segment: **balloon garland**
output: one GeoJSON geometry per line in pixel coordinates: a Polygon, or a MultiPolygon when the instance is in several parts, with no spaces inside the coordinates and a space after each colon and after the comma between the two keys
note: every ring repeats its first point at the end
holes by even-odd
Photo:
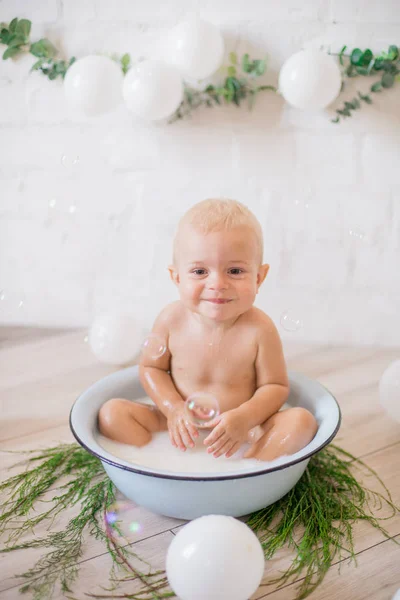
{"type": "MultiPolygon", "coordinates": [[[[279,91],[272,85],[257,85],[257,78],[265,73],[267,61],[260,59],[252,60],[246,53],[240,62],[234,52],[230,52],[230,64],[223,68],[224,44],[222,35],[214,25],[192,16],[172,28],[166,36],[163,55],[159,60],[144,60],[132,66],[129,53],[121,57],[89,56],[76,60],[74,56],[68,61],[57,58],[58,52],[51,42],[44,38],[31,44],[29,37],[32,23],[28,20],[15,18],[8,24],[0,23],[0,43],[6,46],[3,56],[4,61],[27,51],[38,59],[30,69],[40,71],[51,80],[61,77],[64,81],[65,94],[69,105],[87,116],[101,115],[114,109],[123,98],[128,109],[138,117],[150,121],[165,119],[172,122],[185,117],[198,107],[233,103],[238,106],[246,99],[251,108],[257,93],[264,91],[279,93],[289,105],[301,110],[320,110],[330,106],[344,88],[344,79],[360,76],[376,78],[369,91],[374,94],[390,88],[400,81],[400,54],[397,46],[391,45],[388,50],[375,56],[370,49],[355,48],[350,54],[345,54],[346,46],[336,55],[318,50],[304,50],[293,55],[283,65],[279,75],[279,91]],[[221,84],[207,83],[202,87],[191,87],[185,82],[185,78],[204,80],[221,71],[227,72],[221,84]]],[[[343,107],[336,110],[335,124],[365,104],[372,104],[372,95],[359,92],[351,101],[345,101],[343,107]]]]}

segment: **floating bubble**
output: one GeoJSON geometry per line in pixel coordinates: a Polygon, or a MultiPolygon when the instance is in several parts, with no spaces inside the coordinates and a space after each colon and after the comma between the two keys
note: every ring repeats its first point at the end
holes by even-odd
{"type": "Polygon", "coordinates": [[[79,156],[75,155],[76,156],[70,155],[63,155],[61,158],[61,162],[64,167],[70,169],[68,168],[73,168],[77,166],[78,165],[80,160],[79,156]]]}
{"type": "Polygon", "coordinates": [[[400,360],[398,360],[393,362],[387,367],[382,376],[379,383],[379,396],[381,404],[390,417],[400,423],[400,360]]]}
{"type": "Polygon", "coordinates": [[[197,392],[190,395],[185,402],[185,409],[188,419],[195,424],[199,426],[204,426],[206,425],[219,415],[220,411],[218,401],[212,394],[205,392],[197,392]]]}
{"type": "Polygon", "coordinates": [[[358,228],[349,228],[349,235],[354,239],[363,242],[368,242],[367,235],[365,232],[358,228]]]}
{"type": "Polygon", "coordinates": [[[310,203],[309,199],[305,198],[303,199],[296,199],[294,203],[296,207],[298,207],[301,209],[307,209],[310,207],[310,203]]]}
{"type": "Polygon", "coordinates": [[[300,318],[290,309],[281,314],[280,322],[283,328],[287,331],[292,332],[296,332],[301,328],[303,324],[300,318]]]}
{"type": "Polygon", "coordinates": [[[150,333],[145,339],[142,345],[142,354],[147,358],[152,360],[156,360],[160,358],[164,355],[167,350],[167,346],[166,341],[163,337],[156,334],[150,333]]]}
{"type": "Polygon", "coordinates": [[[0,310],[5,311],[8,313],[12,314],[15,309],[22,309],[25,302],[25,298],[24,294],[19,293],[11,291],[9,291],[2,289],[4,290],[0,290],[0,310]]]}
{"type": "Polygon", "coordinates": [[[54,198],[53,198],[49,201],[48,205],[50,209],[56,208],[55,207],[57,203],[56,199],[54,198]]]}
{"type": "Polygon", "coordinates": [[[125,537],[128,532],[135,533],[141,533],[143,530],[143,525],[139,522],[132,518],[136,506],[134,503],[127,501],[118,501],[109,506],[105,514],[105,520],[107,525],[117,533],[125,537]]]}
{"type": "Polygon", "coordinates": [[[129,526],[129,530],[134,533],[139,533],[143,531],[143,526],[138,522],[132,521],[129,526]]]}

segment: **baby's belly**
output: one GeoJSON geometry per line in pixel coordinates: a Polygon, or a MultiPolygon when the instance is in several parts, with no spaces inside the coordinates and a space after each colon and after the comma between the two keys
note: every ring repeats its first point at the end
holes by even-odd
{"type": "Polygon", "coordinates": [[[198,380],[194,380],[190,381],[186,379],[181,380],[177,380],[173,378],[174,384],[181,396],[185,399],[192,394],[196,392],[206,392],[214,395],[217,400],[219,405],[219,409],[221,413],[236,408],[251,398],[255,391],[255,385],[249,382],[237,381],[228,385],[215,382],[209,382],[198,380]]]}

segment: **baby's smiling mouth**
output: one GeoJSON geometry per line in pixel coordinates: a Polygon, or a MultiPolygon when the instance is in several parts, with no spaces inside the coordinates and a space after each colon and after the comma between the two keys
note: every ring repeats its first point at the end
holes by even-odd
{"type": "Polygon", "coordinates": [[[205,299],[206,301],[217,304],[223,304],[231,302],[231,299],[215,298],[208,298],[210,299],[205,299]]]}

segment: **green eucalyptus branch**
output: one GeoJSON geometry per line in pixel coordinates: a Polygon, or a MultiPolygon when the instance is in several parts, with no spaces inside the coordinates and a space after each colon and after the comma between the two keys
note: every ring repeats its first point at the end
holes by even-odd
{"type": "Polygon", "coordinates": [[[234,104],[239,108],[243,100],[247,99],[249,109],[253,107],[257,93],[264,91],[272,91],[277,92],[276,87],[269,85],[256,85],[256,78],[262,76],[266,70],[266,59],[259,59],[251,60],[247,52],[242,58],[240,72],[236,53],[230,52],[230,65],[224,68],[228,74],[220,85],[209,84],[205,89],[200,91],[187,86],[184,89],[184,99],[176,111],[169,120],[169,124],[188,116],[196,109],[202,106],[211,107],[224,104],[234,104]]]}
{"type": "Polygon", "coordinates": [[[4,44],[8,47],[3,54],[3,60],[10,58],[16,57],[21,54],[30,53],[38,59],[31,68],[32,71],[36,70],[40,71],[52,81],[58,77],[64,78],[68,68],[76,61],[74,56],[68,61],[56,58],[58,54],[58,50],[54,46],[48,39],[43,38],[33,43],[30,42],[31,20],[14,18],[8,25],[4,23],[0,23],[0,43],[4,44]]]}
{"type": "MultiPolygon", "coordinates": [[[[75,443],[29,452],[24,462],[25,470],[0,483],[0,532],[8,537],[1,552],[37,547],[47,551],[34,566],[20,576],[26,581],[20,591],[30,592],[35,600],[50,600],[57,583],[70,598],[72,585],[77,577],[86,534],[102,540],[111,558],[110,588],[85,594],[93,599],[120,598],[132,600],[159,600],[175,596],[168,588],[168,582],[164,571],[152,571],[151,566],[133,552],[129,541],[122,536],[118,520],[110,525],[105,515],[115,500],[116,488],[107,476],[99,459],[89,454],[75,443]],[[78,514],[70,520],[65,528],[25,542],[18,541],[22,534],[29,532],[34,535],[36,525],[47,522],[50,528],[59,513],[76,505],[80,507],[78,514]],[[121,584],[135,581],[140,585],[139,589],[128,593],[116,592],[121,584]],[[129,561],[131,555],[148,566],[147,573],[142,572],[129,561]],[[44,494],[50,491],[55,492],[50,500],[44,500],[44,494]],[[42,503],[46,503],[47,509],[42,511],[42,503]],[[121,577],[116,575],[122,570],[125,575],[121,577]]],[[[379,522],[397,514],[399,509],[393,502],[389,491],[376,473],[361,461],[333,444],[312,457],[302,478],[288,494],[273,504],[250,515],[247,525],[258,535],[267,559],[271,559],[280,548],[287,547],[294,551],[294,561],[279,578],[261,585],[276,583],[283,585],[298,580],[297,599],[306,598],[323,580],[330,567],[343,557],[355,560],[353,525],[360,520],[366,521],[386,537],[391,537],[379,522]],[[374,492],[362,486],[352,473],[354,467],[360,467],[382,485],[383,493],[374,492]],[[385,506],[391,510],[389,516],[378,518],[375,512],[385,506]]]]}
{"type": "Polygon", "coordinates": [[[163,589],[167,586],[164,572],[154,572],[142,573],[129,562],[128,557],[133,556],[145,563],[129,547],[129,540],[123,538],[117,521],[110,526],[106,518],[107,512],[116,501],[116,489],[105,473],[101,462],[74,442],[39,451],[31,451],[23,462],[25,470],[0,483],[0,535],[5,536],[4,546],[0,552],[6,553],[21,549],[40,548],[49,550],[27,571],[19,575],[25,582],[19,590],[24,593],[30,592],[34,600],[50,599],[53,595],[55,587],[58,583],[63,593],[70,593],[72,585],[77,577],[86,534],[101,540],[105,545],[112,560],[110,579],[118,584],[116,573],[121,569],[130,574],[130,578],[139,580],[148,595],[138,594],[141,600],[156,600],[175,595],[163,589]],[[20,542],[21,536],[29,532],[33,534],[40,523],[47,523],[49,528],[55,524],[59,513],[78,504],[80,508],[78,515],[72,518],[63,530],[52,532],[44,537],[36,537],[25,542],[20,542]],[[55,492],[50,500],[44,500],[44,494],[51,491],[55,492]],[[120,535],[119,541],[114,535],[113,529],[120,535]],[[47,510],[41,510],[43,502],[47,510]],[[162,578],[152,579],[161,574],[162,578]]]}
{"type": "MultiPolygon", "coordinates": [[[[229,66],[224,68],[226,76],[220,85],[210,84],[203,90],[197,90],[185,84],[184,91],[184,100],[168,121],[172,123],[188,116],[196,109],[203,106],[210,107],[226,104],[234,104],[239,107],[246,99],[249,109],[253,106],[258,93],[268,91],[278,92],[273,85],[258,85],[256,80],[266,72],[266,59],[251,60],[247,53],[243,56],[239,67],[236,53],[231,52],[229,66]]],[[[387,51],[374,56],[370,48],[363,51],[358,48],[353,49],[349,54],[345,54],[347,45],[337,55],[343,70],[343,76],[349,78],[360,76],[377,78],[370,87],[369,93],[358,92],[354,98],[344,102],[342,108],[336,110],[337,117],[332,122],[337,123],[344,118],[352,116],[353,111],[360,109],[363,103],[370,105],[373,101],[371,95],[393,87],[400,79],[400,54],[397,45],[391,45],[387,51]]],[[[69,68],[76,61],[75,56],[68,60],[57,58],[58,51],[50,41],[44,38],[32,43],[30,42],[31,20],[14,18],[9,24],[0,23],[0,43],[8,46],[3,54],[3,60],[16,57],[20,54],[29,52],[38,59],[30,70],[39,70],[52,81],[58,77],[64,78],[69,68]]],[[[131,67],[131,57],[126,52],[122,57],[112,56],[120,65],[125,75],[131,67]]]]}
{"type": "MultiPolygon", "coordinates": [[[[373,94],[382,92],[383,90],[391,88],[396,82],[400,81],[400,56],[398,47],[395,45],[391,45],[387,52],[382,52],[375,57],[370,49],[363,51],[358,48],[353,49],[350,54],[343,54],[348,46],[344,46],[338,55],[340,63],[343,68],[343,73],[345,77],[352,78],[359,76],[380,78],[370,86],[370,92],[373,94]]],[[[345,102],[342,108],[336,110],[337,116],[332,122],[337,123],[344,118],[352,116],[352,111],[360,109],[363,102],[367,104],[372,104],[373,100],[370,94],[363,94],[357,91],[357,96],[351,100],[345,102]]]]}

